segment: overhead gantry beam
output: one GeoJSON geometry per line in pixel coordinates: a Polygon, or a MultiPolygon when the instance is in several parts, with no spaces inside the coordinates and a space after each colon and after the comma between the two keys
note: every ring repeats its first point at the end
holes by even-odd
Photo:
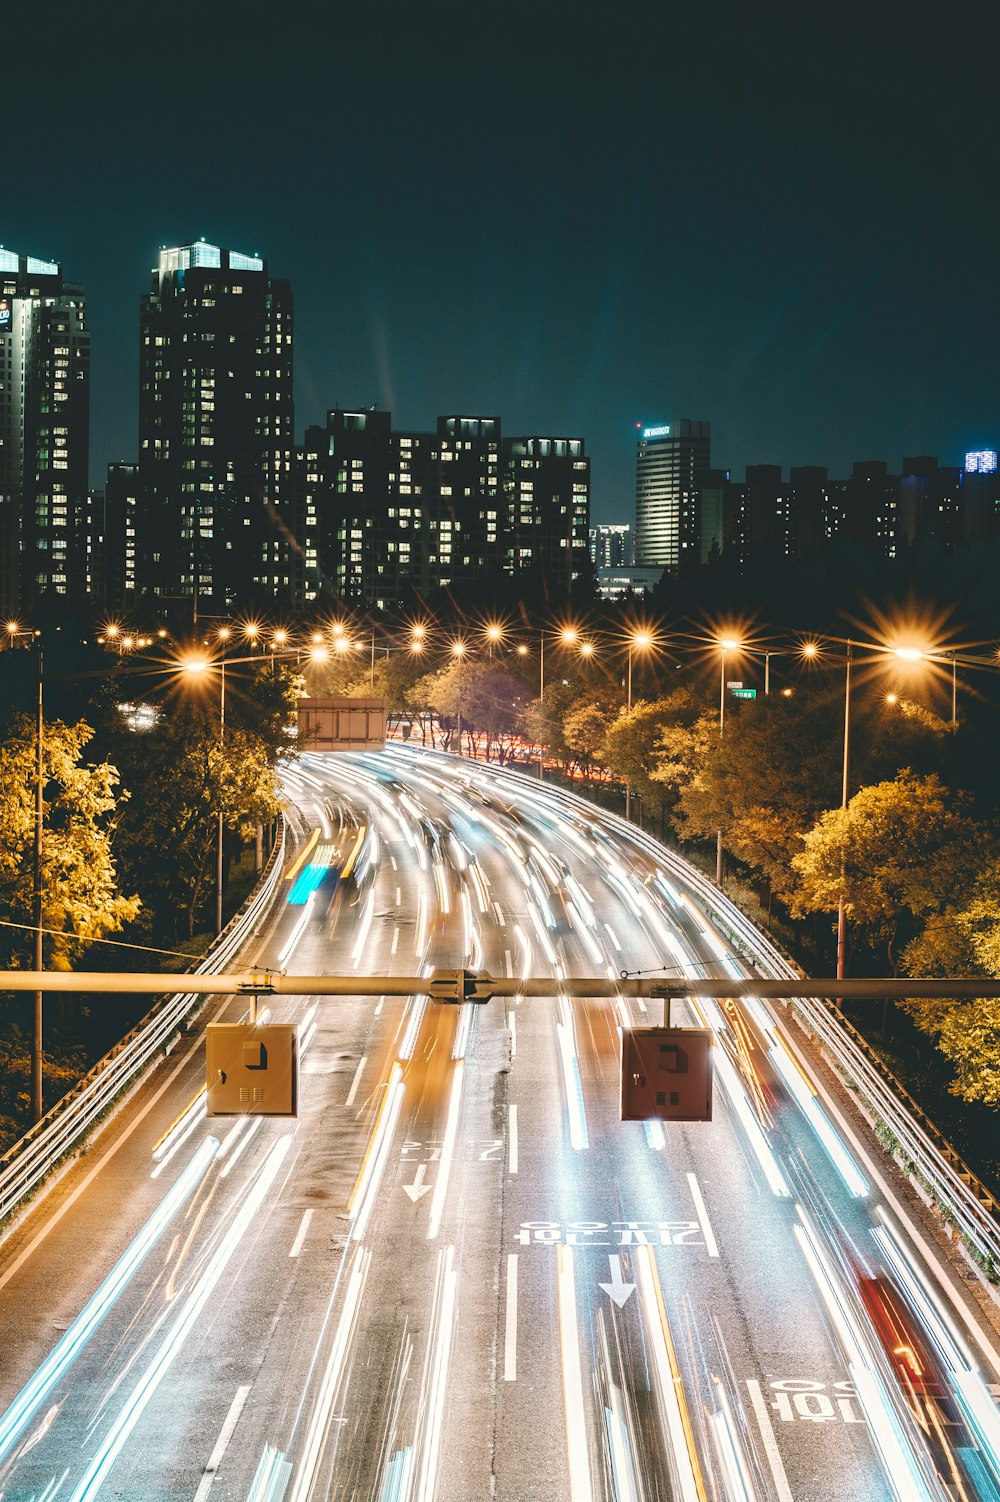
{"type": "Polygon", "coordinates": [[[495,996],[541,997],[545,996],[682,998],[686,996],[734,998],[749,996],[771,1000],[798,998],[904,1000],[1000,998],[1000,980],[981,978],[772,979],[690,976],[661,979],[595,976],[499,978],[480,972],[439,970],[425,976],[292,975],[266,970],[172,974],[131,972],[35,971],[0,971],[0,991],[105,994],[209,994],[344,997],[425,995],[442,1002],[486,1001],[495,996]]]}

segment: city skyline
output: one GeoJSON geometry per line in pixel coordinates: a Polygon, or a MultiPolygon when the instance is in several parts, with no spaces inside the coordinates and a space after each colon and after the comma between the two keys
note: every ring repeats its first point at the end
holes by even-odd
{"type": "Polygon", "coordinates": [[[138,383],[138,302],[161,245],[201,237],[258,251],[296,291],[297,413],[302,430],[333,406],[379,403],[408,426],[430,411],[502,411],[513,430],[584,432],[594,458],[594,516],[630,519],[634,428],[699,412],[712,421],[716,463],[821,463],[844,475],[854,461],[926,452],[954,464],[966,450],[996,446],[998,406],[994,356],[996,208],[982,186],[996,179],[997,138],[989,117],[989,51],[869,15],[864,32],[804,14],[752,16],[724,3],[696,16],[639,3],[616,22],[559,4],[511,9],[489,29],[446,0],[424,17],[391,3],[372,16],[294,3],[277,28],[263,6],[203,8],[197,38],[151,40],[145,20],[110,0],[98,29],[57,3],[61,45],[40,53],[27,15],[12,18],[7,55],[21,59],[4,80],[14,155],[46,167],[14,176],[0,232],[4,244],[58,260],[86,289],[94,336],[92,484],[109,461],[133,459],[138,383]],[[913,79],[931,79],[915,112],[913,79]],[[166,123],[197,120],[195,136],[166,123]]]}

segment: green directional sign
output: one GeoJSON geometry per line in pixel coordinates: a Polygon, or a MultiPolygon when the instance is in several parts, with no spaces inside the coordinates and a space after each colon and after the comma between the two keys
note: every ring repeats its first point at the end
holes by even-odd
{"type": "Polygon", "coordinates": [[[755,699],[757,695],[757,690],[753,688],[741,688],[730,689],[733,697],[745,699],[755,699]]]}

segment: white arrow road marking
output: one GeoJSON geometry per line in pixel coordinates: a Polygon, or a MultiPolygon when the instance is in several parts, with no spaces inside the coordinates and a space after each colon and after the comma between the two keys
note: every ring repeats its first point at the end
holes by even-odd
{"type": "Polygon", "coordinates": [[[617,1254],[609,1254],[610,1275],[611,1283],[600,1283],[599,1287],[606,1292],[618,1307],[622,1307],[635,1290],[635,1284],[625,1282],[622,1277],[621,1260],[617,1254]]]}
{"type": "Polygon", "coordinates": [[[425,1194],[429,1192],[432,1186],[423,1183],[427,1165],[422,1163],[417,1168],[414,1182],[409,1185],[403,1185],[404,1192],[410,1197],[411,1202],[415,1203],[425,1194]]]}

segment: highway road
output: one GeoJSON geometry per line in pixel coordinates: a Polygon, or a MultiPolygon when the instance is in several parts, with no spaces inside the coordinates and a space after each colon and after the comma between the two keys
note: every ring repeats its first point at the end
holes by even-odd
{"type": "MultiPolygon", "coordinates": [[[[80,1502],[97,1497],[202,1502],[464,1502],[490,1498],[570,1502],[841,1502],[846,1499],[1000,1499],[997,1339],[923,1237],[885,1164],[869,1160],[859,1129],[808,1082],[779,1008],[674,1004],[674,1018],[716,1029],[715,1118],[708,1125],[619,1122],[619,1028],[660,1021],[650,1002],[577,998],[573,974],[737,974],[737,963],[644,836],[527,781],[460,759],[396,746],[379,755],[304,756],[288,773],[290,876],[243,961],[302,973],[417,974],[437,965],[567,979],[556,997],[451,1007],[416,999],[273,1000],[273,1018],[299,1020],[304,1053],[298,1120],[205,1120],[203,1032],[186,1037],[41,1204],[0,1246],[0,1498],[26,1502],[80,1502]],[[351,875],[332,879],[350,852],[351,875]]],[[[238,1017],[246,1002],[212,1000],[199,1021],[238,1017]]]]}

